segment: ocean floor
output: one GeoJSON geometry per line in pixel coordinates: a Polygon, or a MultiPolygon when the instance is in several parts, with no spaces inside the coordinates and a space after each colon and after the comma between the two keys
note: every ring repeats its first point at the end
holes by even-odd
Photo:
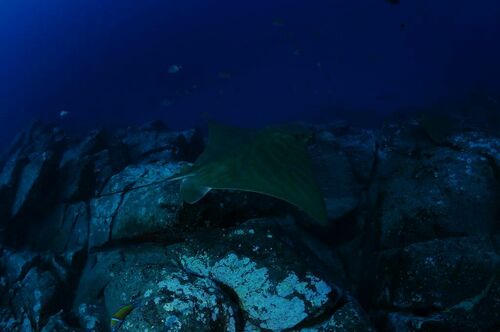
{"type": "Polygon", "coordinates": [[[18,137],[0,158],[0,331],[111,331],[223,331],[498,331],[500,323],[500,139],[477,131],[458,131],[437,140],[414,121],[389,122],[376,131],[339,124],[309,127],[314,131],[308,146],[327,207],[328,226],[319,226],[290,204],[259,194],[234,191],[213,191],[194,205],[183,203],[177,181],[144,186],[168,177],[201,154],[206,140],[198,130],[170,131],[160,122],[110,132],[97,130],[82,138],[72,137],[56,127],[36,122],[18,137]]]}

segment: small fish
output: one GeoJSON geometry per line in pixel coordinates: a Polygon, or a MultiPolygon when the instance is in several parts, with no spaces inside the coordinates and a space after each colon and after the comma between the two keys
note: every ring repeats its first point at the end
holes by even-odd
{"type": "Polygon", "coordinates": [[[171,65],[168,69],[168,73],[171,74],[175,74],[181,71],[184,68],[180,65],[171,65]]]}
{"type": "Polygon", "coordinates": [[[160,106],[166,108],[171,106],[175,103],[173,101],[167,98],[166,98],[162,100],[160,106]]]}
{"type": "Polygon", "coordinates": [[[59,114],[60,117],[63,118],[69,115],[69,111],[65,110],[61,110],[59,114]]]}
{"type": "Polygon", "coordinates": [[[279,18],[274,18],[272,22],[273,26],[279,27],[283,27],[285,25],[285,21],[283,19],[279,18]]]}
{"type": "Polygon", "coordinates": [[[137,303],[130,303],[132,304],[125,305],[118,309],[118,311],[113,314],[111,318],[110,323],[111,331],[114,332],[118,331],[122,325],[126,317],[138,306],[137,303]]]}

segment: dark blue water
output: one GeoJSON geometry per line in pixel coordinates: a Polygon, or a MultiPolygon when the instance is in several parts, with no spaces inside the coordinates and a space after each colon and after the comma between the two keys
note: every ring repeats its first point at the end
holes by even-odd
{"type": "Polygon", "coordinates": [[[390,113],[405,112],[438,104],[451,109],[476,99],[495,101],[500,100],[500,2],[496,0],[471,1],[459,0],[401,0],[398,5],[382,0],[286,0],[259,1],[157,0],[71,0],[3,0],[0,4],[0,143],[4,143],[35,117],[58,122],[69,130],[82,131],[104,126],[128,126],[159,118],[175,129],[199,125],[209,117],[230,123],[257,126],[270,123],[300,120],[320,122],[346,118],[369,124],[390,113]],[[168,73],[171,65],[183,66],[179,73],[168,73]],[[62,119],[59,115],[62,109],[70,113],[62,119]]]}

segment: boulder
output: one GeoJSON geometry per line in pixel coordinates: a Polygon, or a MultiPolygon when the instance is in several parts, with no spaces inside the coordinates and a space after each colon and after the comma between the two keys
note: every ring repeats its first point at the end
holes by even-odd
{"type": "Polygon", "coordinates": [[[408,330],[413,331],[425,331],[437,329],[468,331],[489,331],[500,325],[500,276],[498,272],[500,268],[500,237],[470,237],[436,240],[413,244],[401,249],[387,251],[380,254],[377,275],[376,298],[377,306],[389,310],[388,323],[392,331],[408,330]]]}
{"type": "Polygon", "coordinates": [[[179,193],[178,183],[163,181],[179,170],[180,164],[175,163],[161,164],[155,164],[130,166],[118,174],[114,175],[109,181],[99,197],[91,200],[90,205],[91,213],[89,247],[101,246],[110,241],[137,238],[148,236],[164,236],[170,238],[178,238],[181,225],[176,228],[178,224],[176,214],[182,203],[179,193]]]}
{"type": "MultiPolygon", "coordinates": [[[[165,247],[161,245],[145,244],[138,244],[132,246],[120,247],[107,251],[91,253],[88,258],[82,273],[75,293],[75,297],[72,307],[73,314],[77,317],[79,322],[82,327],[90,331],[101,331],[106,330],[109,325],[111,315],[115,313],[108,310],[115,310],[115,307],[106,310],[105,301],[105,290],[107,285],[115,279],[118,273],[131,270],[137,271],[141,266],[144,268],[155,265],[162,266],[168,266],[172,265],[171,258],[165,255],[165,247]]],[[[125,305],[134,300],[134,297],[122,299],[120,305],[125,305]]],[[[137,280],[140,281],[135,287],[140,287],[143,282],[148,282],[148,280],[137,280]]]]}
{"type": "Polygon", "coordinates": [[[61,311],[56,314],[50,317],[46,324],[41,330],[41,332],[82,332],[86,330],[84,330],[79,328],[75,328],[68,325],[63,316],[63,312],[61,311]]]}
{"type": "Polygon", "coordinates": [[[41,259],[39,254],[29,251],[14,251],[6,249],[2,249],[0,257],[0,269],[2,272],[2,277],[7,285],[11,285],[18,281],[22,280],[30,269],[40,262],[41,259]]]}
{"type": "Polygon", "coordinates": [[[72,204],[59,204],[54,207],[51,212],[41,219],[39,223],[31,227],[26,231],[25,236],[26,241],[33,250],[49,250],[56,253],[72,252],[87,249],[89,234],[89,224],[90,220],[89,205],[86,201],[72,204]]]}
{"type": "Polygon", "coordinates": [[[54,153],[48,152],[37,152],[28,156],[29,160],[27,164],[22,169],[13,202],[11,213],[12,217],[18,217],[23,214],[32,214],[44,212],[50,207],[53,202],[54,194],[54,186],[50,183],[55,181],[55,169],[56,157],[54,153]]]}
{"type": "Polygon", "coordinates": [[[291,239],[285,239],[272,220],[267,219],[247,223],[231,229],[210,232],[204,231],[184,242],[165,247],[152,245],[135,246],[93,254],[89,260],[82,276],[73,308],[77,313],[94,305],[92,322],[98,326],[107,322],[111,314],[126,304],[133,304],[134,308],[124,321],[122,328],[132,331],[137,330],[161,331],[166,325],[184,331],[192,330],[207,331],[212,329],[229,330],[252,326],[258,329],[281,330],[292,328],[325,331],[336,324],[347,326],[371,326],[362,310],[353,299],[322,276],[321,268],[313,264],[314,258],[294,246],[291,239]]]}
{"type": "Polygon", "coordinates": [[[0,272],[2,276],[0,280],[0,328],[4,331],[39,331],[46,323],[50,316],[63,309],[67,308],[72,300],[72,294],[81,269],[84,256],[75,252],[67,252],[63,255],[54,256],[48,253],[41,254],[35,252],[23,251],[15,252],[5,249],[1,251],[0,262],[0,272]]]}
{"type": "Polygon", "coordinates": [[[428,150],[422,151],[418,159],[410,159],[400,167],[398,172],[389,180],[380,184],[381,200],[379,215],[380,243],[381,248],[390,248],[404,246],[412,243],[445,237],[486,234],[498,231],[500,214],[498,206],[500,191],[494,172],[486,158],[470,152],[460,152],[445,148],[435,148],[428,150]],[[474,208],[460,209],[466,206],[474,208]]]}
{"type": "Polygon", "coordinates": [[[131,164],[142,163],[151,163],[170,160],[177,161],[183,160],[192,162],[202,151],[203,147],[203,139],[201,133],[197,130],[189,130],[178,132],[168,130],[165,125],[156,122],[151,124],[136,128],[131,128],[119,135],[121,142],[127,150],[129,159],[131,164]]]}
{"type": "Polygon", "coordinates": [[[106,308],[108,312],[115,312],[125,305],[133,301],[134,296],[140,296],[135,303],[136,308],[127,316],[121,330],[126,331],[155,331],[170,330],[193,331],[209,331],[213,330],[228,331],[235,331],[240,323],[236,306],[232,303],[229,295],[215,281],[179,270],[175,267],[156,265],[142,265],[114,273],[114,277],[105,289],[106,308]]]}
{"type": "Polygon", "coordinates": [[[13,305],[17,310],[16,315],[19,320],[26,314],[30,321],[34,329],[39,329],[53,309],[58,297],[62,296],[62,290],[58,281],[55,275],[49,271],[45,271],[35,266],[28,272],[23,280],[16,283],[10,293],[13,305]]]}
{"type": "Polygon", "coordinates": [[[333,308],[345,295],[341,290],[322,277],[322,272],[314,265],[310,265],[311,258],[293,247],[289,241],[281,237],[272,220],[265,219],[260,221],[248,222],[238,227],[220,232],[192,237],[186,243],[175,246],[172,251],[181,267],[189,273],[209,278],[231,289],[247,322],[260,329],[279,330],[310,327],[330,318],[333,308]]]}
{"type": "Polygon", "coordinates": [[[465,132],[453,136],[451,139],[452,144],[465,151],[475,153],[485,157],[489,158],[496,168],[500,174],[500,137],[489,136],[483,133],[479,132],[465,132]]]}
{"type": "Polygon", "coordinates": [[[311,146],[310,151],[315,172],[326,203],[327,213],[329,219],[340,219],[355,210],[358,206],[363,187],[356,177],[348,155],[337,145],[335,141],[326,141],[322,140],[311,146]]]}

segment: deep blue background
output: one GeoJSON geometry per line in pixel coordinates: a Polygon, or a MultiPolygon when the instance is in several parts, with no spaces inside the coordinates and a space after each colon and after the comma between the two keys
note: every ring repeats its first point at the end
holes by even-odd
{"type": "Polygon", "coordinates": [[[83,131],[102,126],[124,126],[161,118],[174,128],[190,127],[203,122],[207,116],[226,122],[254,126],[268,123],[298,120],[326,121],[349,115],[358,120],[373,121],[372,116],[428,106],[439,101],[458,103],[469,95],[478,93],[496,100],[500,92],[500,0],[469,1],[461,0],[402,0],[398,6],[383,0],[264,0],[258,1],[212,0],[1,0],[0,5],[0,146],[35,117],[59,122],[69,130],[83,131]],[[176,74],[168,74],[168,67],[173,64],[182,65],[184,69],[176,74]],[[58,116],[61,109],[71,111],[63,120],[58,116]]]}

